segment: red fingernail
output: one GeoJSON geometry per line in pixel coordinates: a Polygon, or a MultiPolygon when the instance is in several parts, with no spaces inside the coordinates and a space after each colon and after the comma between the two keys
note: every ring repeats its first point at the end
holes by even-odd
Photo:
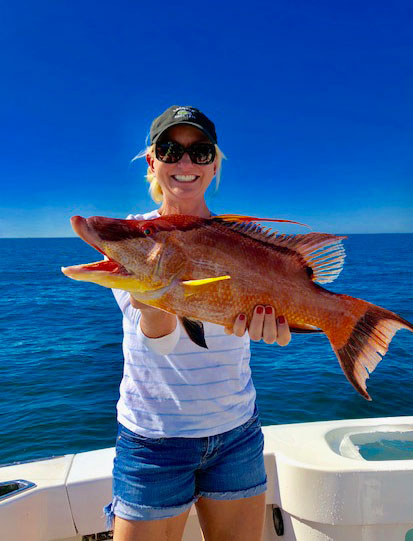
{"type": "Polygon", "coordinates": [[[243,321],[244,319],[245,321],[245,315],[244,314],[240,314],[239,316],[239,320],[243,321]]]}
{"type": "Polygon", "coordinates": [[[278,320],[280,324],[284,324],[285,322],[285,317],[283,316],[279,316],[278,320]]]}
{"type": "Polygon", "coordinates": [[[257,313],[258,314],[262,314],[263,312],[263,307],[259,306],[256,311],[257,313]]]}
{"type": "Polygon", "coordinates": [[[268,314],[272,314],[272,307],[268,306],[265,309],[265,313],[268,314]]]}

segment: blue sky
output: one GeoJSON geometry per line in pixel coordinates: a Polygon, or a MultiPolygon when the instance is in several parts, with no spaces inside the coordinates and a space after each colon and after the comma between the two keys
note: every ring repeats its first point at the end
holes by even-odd
{"type": "Polygon", "coordinates": [[[407,1],[278,1],[253,3],[211,2],[55,1],[17,2],[2,5],[0,110],[2,150],[0,157],[1,185],[0,210],[0,237],[72,236],[69,219],[73,214],[123,217],[127,214],[155,208],[147,193],[145,160],[130,163],[134,155],[144,147],[151,120],[171,104],[194,105],[204,111],[216,124],[220,145],[226,156],[220,189],[207,195],[213,211],[287,218],[308,223],[315,230],[340,233],[413,232],[413,181],[412,177],[413,119],[413,5],[407,1]]]}

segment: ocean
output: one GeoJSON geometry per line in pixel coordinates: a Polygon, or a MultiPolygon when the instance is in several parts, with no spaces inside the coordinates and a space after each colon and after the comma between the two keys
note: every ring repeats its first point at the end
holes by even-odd
{"type": "MultiPolygon", "coordinates": [[[[116,405],[122,372],[121,314],[110,291],[93,284],[71,281],[60,272],[60,267],[99,260],[98,253],[78,238],[43,238],[39,239],[0,239],[0,417],[0,464],[28,460],[114,446],[116,432],[116,405]]],[[[359,396],[344,376],[326,337],[322,335],[294,335],[291,343],[285,348],[252,342],[252,368],[262,425],[354,418],[413,415],[413,334],[403,330],[396,334],[385,357],[368,380],[368,390],[374,401],[369,402],[359,396]]],[[[378,234],[374,235],[351,235],[344,243],[347,255],[343,271],[335,282],[327,285],[330,290],[359,297],[392,310],[413,322],[413,234],[378,234]]]]}

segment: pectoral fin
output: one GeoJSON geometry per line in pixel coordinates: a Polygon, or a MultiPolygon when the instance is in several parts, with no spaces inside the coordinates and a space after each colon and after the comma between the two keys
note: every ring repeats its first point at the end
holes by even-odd
{"type": "Polygon", "coordinates": [[[185,295],[186,297],[193,294],[197,292],[199,287],[202,286],[208,285],[217,281],[220,281],[229,279],[232,277],[229,275],[224,275],[222,276],[202,279],[192,280],[183,281],[182,284],[184,288],[185,295]]]}
{"type": "Polygon", "coordinates": [[[201,347],[208,349],[205,339],[203,323],[198,320],[193,320],[186,317],[178,317],[188,335],[189,338],[196,344],[201,347]]]}
{"type": "Polygon", "coordinates": [[[194,287],[211,283],[217,281],[219,281],[229,279],[232,277],[229,275],[224,275],[222,276],[216,277],[203,279],[182,281],[184,282],[181,283],[186,286],[193,287],[194,287]]]}

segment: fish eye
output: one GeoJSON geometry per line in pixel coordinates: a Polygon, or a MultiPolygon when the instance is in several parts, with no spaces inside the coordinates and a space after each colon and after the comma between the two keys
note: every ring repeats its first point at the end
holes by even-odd
{"type": "Polygon", "coordinates": [[[152,232],[152,228],[147,227],[143,230],[143,234],[146,235],[150,235],[152,232]]]}

